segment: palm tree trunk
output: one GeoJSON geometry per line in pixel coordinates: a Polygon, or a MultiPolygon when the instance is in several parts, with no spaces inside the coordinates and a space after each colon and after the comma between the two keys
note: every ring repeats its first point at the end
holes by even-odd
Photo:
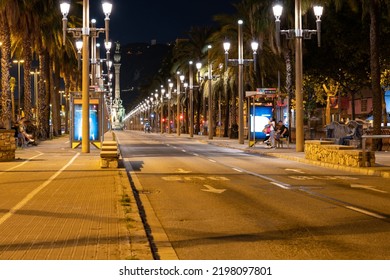
{"type": "Polygon", "coordinates": [[[292,76],[293,71],[292,62],[292,51],[289,47],[286,52],[284,54],[285,63],[286,67],[286,90],[288,98],[288,109],[287,107],[288,113],[287,111],[288,117],[288,128],[290,132],[290,138],[289,138],[291,141],[292,121],[291,106],[291,102],[293,97],[292,76]]]}
{"type": "MultiPolygon", "coordinates": [[[[371,78],[371,84],[373,95],[373,134],[377,135],[381,134],[382,112],[382,93],[380,85],[380,73],[379,50],[379,23],[380,15],[379,0],[369,0],[370,21],[371,19],[370,28],[370,56],[371,78]]],[[[373,139],[378,141],[373,141],[372,150],[381,150],[381,139],[373,139]]]]}
{"type": "Polygon", "coordinates": [[[52,118],[53,132],[54,136],[58,136],[61,135],[61,128],[60,107],[60,99],[61,97],[59,92],[60,84],[60,70],[59,63],[57,59],[54,59],[54,70],[52,75],[50,75],[51,79],[50,80],[50,93],[52,108],[52,118]]]}
{"type": "Polygon", "coordinates": [[[201,94],[199,88],[197,90],[197,104],[196,102],[197,107],[195,108],[197,108],[196,123],[196,128],[195,132],[197,135],[200,131],[200,123],[201,107],[201,94]]]}
{"type": "Polygon", "coordinates": [[[31,108],[32,103],[31,84],[30,72],[31,70],[32,53],[31,46],[31,34],[26,34],[26,35],[23,42],[23,48],[24,70],[24,109],[25,115],[27,119],[31,120],[33,116],[31,108]]]}
{"type": "Polygon", "coordinates": [[[44,50],[39,50],[39,70],[42,75],[39,75],[38,90],[38,101],[39,99],[38,106],[38,129],[39,137],[43,140],[47,139],[49,134],[49,115],[50,111],[49,106],[49,101],[47,97],[46,83],[43,81],[47,80],[47,57],[44,50]]]}
{"type": "Polygon", "coordinates": [[[10,31],[9,27],[5,13],[0,13],[0,40],[3,44],[2,43],[1,60],[1,95],[1,108],[2,108],[0,120],[5,129],[11,129],[11,121],[12,117],[11,106],[11,95],[9,82],[10,78],[9,65],[10,67],[11,48],[10,31]]]}
{"type": "Polygon", "coordinates": [[[65,90],[64,88],[66,98],[65,99],[66,104],[65,105],[65,133],[69,133],[69,115],[70,111],[69,104],[70,91],[71,85],[71,79],[68,73],[66,73],[64,79],[64,84],[65,90]]]}

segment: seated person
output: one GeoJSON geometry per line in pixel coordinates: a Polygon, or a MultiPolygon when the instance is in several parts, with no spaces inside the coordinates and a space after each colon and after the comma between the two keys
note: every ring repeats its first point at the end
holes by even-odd
{"type": "Polygon", "coordinates": [[[281,138],[287,138],[289,136],[288,129],[283,123],[282,121],[279,121],[277,127],[276,135],[275,136],[276,140],[279,140],[281,138]]]}
{"type": "Polygon", "coordinates": [[[26,126],[25,121],[26,123],[26,119],[24,118],[22,118],[19,123],[19,132],[21,135],[27,142],[27,144],[31,144],[35,143],[35,140],[34,140],[32,135],[27,133],[25,128],[26,126]]]}
{"type": "Polygon", "coordinates": [[[351,133],[346,134],[345,136],[340,138],[339,143],[341,145],[348,145],[348,141],[346,140],[352,140],[356,132],[356,127],[353,127],[350,132],[351,133]]]}
{"type": "Polygon", "coordinates": [[[266,135],[266,136],[263,141],[264,144],[270,145],[270,139],[269,141],[270,135],[270,125],[269,124],[265,125],[265,126],[262,132],[266,135]]]}

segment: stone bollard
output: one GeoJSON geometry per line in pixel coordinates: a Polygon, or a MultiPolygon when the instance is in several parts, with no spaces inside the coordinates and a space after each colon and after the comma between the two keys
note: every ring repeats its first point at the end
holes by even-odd
{"type": "Polygon", "coordinates": [[[10,130],[0,129],[0,161],[10,161],[15,160],[15,157],[16,143],[14,135],[15,135],[15,131],[14,130],[10,130]]]}

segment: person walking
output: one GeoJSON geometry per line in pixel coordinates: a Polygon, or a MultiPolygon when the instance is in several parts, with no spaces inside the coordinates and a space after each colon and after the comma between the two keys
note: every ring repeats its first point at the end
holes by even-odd
{"type": "Polygon", "coordinates": [[[271,143],[271,147],[269,147],[273,149],[276,148],[275,143],[275,132],[276,134],[275,128],[276,122],[275,124],[275,119],[272,117],[271,117],[269,122],[270,128],[270,136],[269,138],[271,143]]]}

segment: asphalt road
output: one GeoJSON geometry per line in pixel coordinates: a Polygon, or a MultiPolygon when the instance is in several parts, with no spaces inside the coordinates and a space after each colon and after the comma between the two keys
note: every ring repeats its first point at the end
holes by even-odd
{"type": "Polygon", "coordinates": [[[180,137],[139,132],[124,131],[117,133],[124,162],[130,174],[133,185],[140,194],[141,203],[146,209],[144,218],[159,258],[166,259],[162,246],[171,246],[174,257],[184,260],[209,259],[214,260],[255,259],[332,259],[390,259],[390,196],[389,191],[390,179],[343,172],[281,159],[246,153],[239,150],[215,146],[188,138],[184,134],[180,137]],[[165,242],[159,243],[160,237],[166,236],[165,242]]]}

